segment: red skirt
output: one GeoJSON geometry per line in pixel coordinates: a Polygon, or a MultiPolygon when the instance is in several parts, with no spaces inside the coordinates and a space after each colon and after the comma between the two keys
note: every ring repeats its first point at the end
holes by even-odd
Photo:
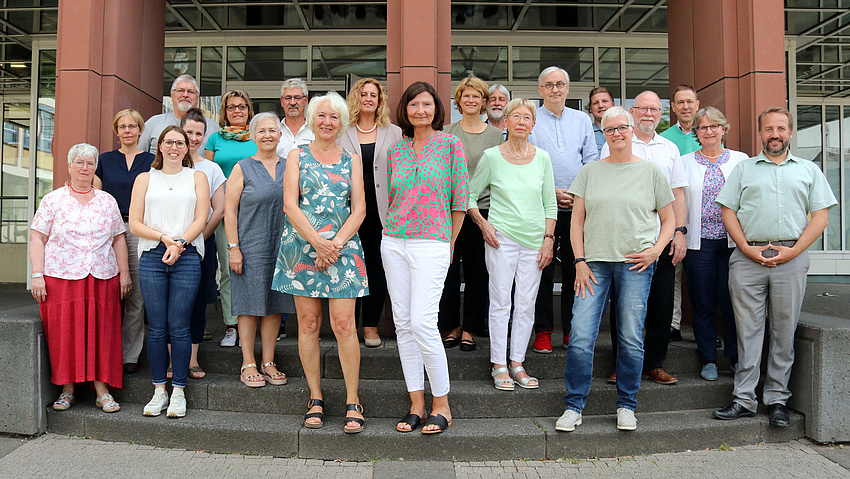
{"type": "Polygon", "coordinates": [[[66,280],[45,276],[47,298],[39,305],[51,364],[51,381],[58,385],[91,381],[105,382],[111,388],[123,388],[122,327],[121,323],[120,282],[118,276],[105,280],[97,279],[90,275],[81,280],[66,280]]]}

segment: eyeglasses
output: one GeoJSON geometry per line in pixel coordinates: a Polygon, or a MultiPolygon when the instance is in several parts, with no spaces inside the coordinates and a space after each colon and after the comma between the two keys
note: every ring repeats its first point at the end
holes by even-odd
{"type": "Polygon", "coordinates": [[[711,124],[713,125],[702,126],[695,128],[701,133],[706,133],[709,129],[714,132],[718,131],[722,129],[722,126],[717,124],[711,124]]]}
{"type": "Polygon", "coordinates": [[[86,161],[81,159],[77,159],[72,162],[73,166],[77,168],[81,169],[85,166],[92,170],[96,168],[96,162],[94,161],[86,161]]]}
{"type": "Polygon", "coordinates": [[[513,114],[508,117],[514,121],[518,121],[522,120],[526,122],[532,122],[533,120],[532,115],[527,115],[513,114]]]}
{"type": "Polygon", "coordinates": [[[170,148],[174,146],[181,149],[186,147],[187,145],[186,141],[180,140],[174,140],[166,139],[162,141],[162,143],[166,148],[170,148]]]}
{"type": "Polygon", "coordinates": [[[136,124],[131,124],[127,125],[119,125],[117,126],[117,130],[122,131],[128,130],[130,131],[138,129],[140,127],[136,124]]]}
{"type": "Polygon", "coordinates": [[[172,93],[176,93],[181,96],[185,94],[194,95],[198,95],[198,91],[191,89],[187,89],[179,88],[181,89],[176,89],[172,90],[172,93]]]}
{"type": "Polygon", "coordinates": [[[650,112],[652,114],[657,114],[661,112],[661,108],[650,107],[646,107],[642,106],[640,107],[634,107],[636,110],[642,113],[650,112]]]}
{"type": "Polygon", "coordinates": [[[248,109],[248,105],[246,104],[239,104],[237,105],[228,105],[225,109],[229,112],[233,112],[237,110],[242,111],[247,111],[248,109]]]}
{"type": "Polygon", "coordinates": [[[566,83],[562,81],[560,81],[555,83],[549,82],[545,83],[545,84],[541,86],[546,90],[550,91],[554,88],[556,87],[560,90],[564,89],[566,87],[566,83]]]}
{"type": "Polygon", "coordinates": [[[282,99],[287,102],[298,101],[299,101],[305,98],[305,96],[303,95],[294,95],[288,96],[290,95],[286,96],[283,96],[282,99]]]}
{"type": "Polygon", "coordinates": [[[604,135],[608,136],[612,136],[615,131],[623,135],[629,131],[630,125],[619,125],[621,126],[604,128],[603,131],[604,135]]]}

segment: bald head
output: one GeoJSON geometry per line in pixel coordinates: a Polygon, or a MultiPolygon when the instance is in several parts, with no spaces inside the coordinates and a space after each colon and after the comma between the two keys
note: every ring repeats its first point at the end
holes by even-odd
{"type": "Polygon", "coordinates": [[[644,91],[636,97],[630,111],[634,117],[636,122],[636,132],[641,139],[645,141],[653,136],[661,118],[661,102],[659,96],[655,93],[651,91],[644,91]]]}

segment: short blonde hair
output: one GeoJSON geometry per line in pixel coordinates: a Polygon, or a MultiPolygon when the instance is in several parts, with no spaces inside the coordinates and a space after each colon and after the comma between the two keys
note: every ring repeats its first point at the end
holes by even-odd
{"type": "Polygon", "coordinates": [[[141,115],[138,111],[131,109],[125,109],[120,111],[114,116],[112,124],[113,130],[117,135],[118,131],[118,121],[125,116],[130,116],[134,120],[137,125],[139,129],[140,135],[144,130],[144,121],[141,115]]]}
{"type": "Polygon", "coordinates": [[[601,124],[603,129],[605,128],[607,123],[610,119],[622,116],[626,119],[628,125],[634,127],[634,117],[629,111],[622,107],[618,106],[613,106],[605,111],[601,120],[601,124]]]}
{"type": "Polygon", "coordinates": [[[318,109],[322,103],[328,102],[332,110],[340,116],[340,129],[336,137],[340,137],[349,124],[349,110],[345,100],[337,92],[331,91],[323,95],[317,96],[311,99],[306,110],[306,120],[307,126],[315,135],[315,116],[318,109]]]}
{"type": "Polygon", "coordinates": [[[350,118],[350,123],[355,125],[359,123],[360,119],[360,97],[364,88],[368,84],[375,85],[378,90],[378,104],[375,116],[376,124],[380,127],[384,127],[390,125],[390,112],[386,90],[379,81],[372,78],[363,78],[355,83],[349,92],[347,101],[350,118]]]}
{"type": "Polygon", "coordinates": [[[489,96],[490,94],[488,85],[482,80],[474,75],[470,75],[459,83],[454,92],[453,96],[456,109],[460,112],[462,112],[461,101],[465,89],[472,88],[480,94],[482,98],[482,102],[479,114],[483,113],[486,111],[489,104],[489,96]]]}
{"type": "Polygon", "coordinates": [[[718,109],[712,106],[708,106],[697,111],[694,118],[694,122],[692,126],[692,132],[698,144],[702,145],[697,134],[697,133],[701,120],[705,117],[711,121],[722,127],[723,131],[722,139],[721,141],[725,144],[726,139],[730,126],[724,114],[718,109]]]}
{"type": "Polygon", "coordinates": [[[536,122],[536,107],[533,102],[525,98],[517,98],[510,101],[506,106],[503,114],[506,119],[514,110],[520,107],[525,107],[529,109],[532,115],[532,120],[536,122]]]}

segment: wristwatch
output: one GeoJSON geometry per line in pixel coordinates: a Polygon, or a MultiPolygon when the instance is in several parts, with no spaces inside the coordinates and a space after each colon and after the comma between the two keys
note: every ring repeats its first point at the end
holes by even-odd
{"type": "Polygon", "coordinates": [[[687,227],[685,226],[680,226],[682,227],[677,227],[674,231],[674,235],[675,233],[676,232],[681,232],[685,235],[687,235],[688,231],[687,227]]]}
{"type": "Polygon", "coordinates": [[[239,245],[239,243],[227,243],[227,250],[229,250],[235,247],[238,247],[239,245]]]}
{"type": "Polygon", "coordinates": [[[573,262],[574,265],[576,265],[580,262],[586,262],[585,258],[583,257],[578,257],[580,258],[575,258],[575,260],[573,262]]]}

